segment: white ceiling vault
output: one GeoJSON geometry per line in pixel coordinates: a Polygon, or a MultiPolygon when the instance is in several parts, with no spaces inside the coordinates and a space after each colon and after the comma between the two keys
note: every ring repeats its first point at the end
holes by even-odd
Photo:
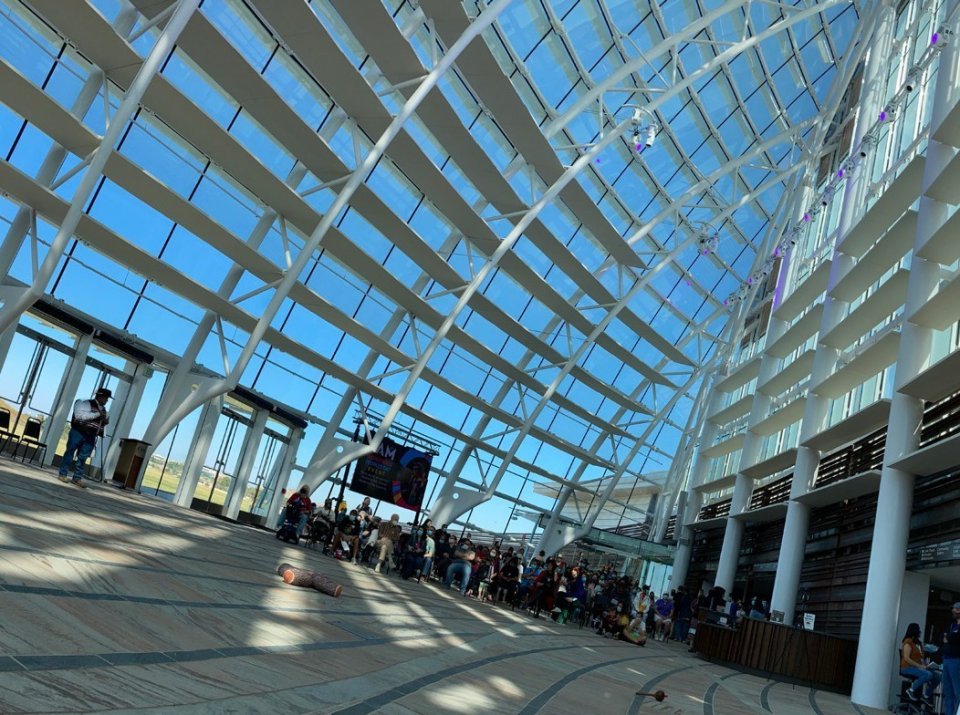
{"type": "MultiPolygon", "coordinates": [[[[439,342],[399,411],[404,422],[435,436],[451,454],[474,449],[463,479],[484,486],[491,470],[509,476],[497,492],[549,511],[556,491],[534,485],[602,484],[610,474],[644,483],[632,513],[619,500],[596,525],[639,519],[651,489],[668,481],[674,458],[694,437],[706,379],[722,360],[746,311],[731,298],[765,269],[783,227],[796,219],[795,189],[810,172],[853,71],[871,6],[846,0],[750,1],[513,0],[442,76],[338,214],[265,331],[240,382],[325,422],[351,387],[375,410],[385,411],[429,342],[439,342]],[[526,217],[520,237],[487,274],[447,331],[444,320],[508,235],[526,217]],[[545,206],[540,199],[580,161],[583,167],[545,206]]],[[[204,0],[144,95],[140,110],[104,169],[104,178],[48,291],[176,353],[208,310],[222,317],[228,355],[239,354],[278,284],[341,190],[430,71],[490,4],[474,0],[204,0]],[[93,278],[104,281],[110,305],[83,305],[76,286],[93,278]],[[242,272],[233,292],[223,296],[221,280],[235,266],[242,272]],[[266,222],[262,240],[250,241],[256,223],[266,222]]],[[[71,181],[51,190],[16,150],[17,143],[59,144],[69,152],[65,172],[98,146],[105,124],[101,101],[76,111],[81,85],[102,71],[115,108],[169,17],[168,0],[2,0],[0,30],[9,41],[0,54],[0,111],[25,120],[37,137],[6,135],[0,113],[0,184],[10,205],[31,205],[53,229],[69,209],[71,181]]],[[[199,355],[206,368],[225,372],[214,336],[199,355]]]]}

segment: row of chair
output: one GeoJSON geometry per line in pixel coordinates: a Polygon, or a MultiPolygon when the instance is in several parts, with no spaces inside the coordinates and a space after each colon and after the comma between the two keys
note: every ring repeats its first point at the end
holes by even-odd
{"type": "Polygon", "coordinates": [[[27,417],[22,434],[18,435],[11,431],[11,413],[8,409],[0,407],[0,455],[4,452],[10,443],[16,442],[11,455],[15,461],[22,446],[23,450],[20,462],[25,463],[29,450],[34,448],[30,458],[32,464],[39,459],[42,464],[42,458],[45,454],[47,447],[40,439],[42,424],[40,420],[33,417],[27,417]]]}

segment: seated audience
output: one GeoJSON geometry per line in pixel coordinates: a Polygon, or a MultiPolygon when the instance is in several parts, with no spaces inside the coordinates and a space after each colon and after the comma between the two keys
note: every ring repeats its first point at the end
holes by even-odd
{"type": "Polygon", "coordinates": [[[446,587],[450,589],[454,580],[459,580],[460,584],[460,594],[463,595],[466,593],[472,573],[472,564],[476,557],[476,553],[467,538],[458,545],[451,562],[446,571],[445,582],[446,587]]]}
{"type": "Polygon", "coordinates": [[[402,528],[399,522],[399,515],[394,513],[387,522],[381,522],[379,530],[378,540],[376,543],[379,548],[379,552],[375,569],[377,573],[381,572],[384,564],[390,565],[388,560],[392,558],[396,546],[399,541],[402,532],[402,528]]]}
{"type": "Polygon", "coordinates": [[[655,622],[655,640],[664,641],[668,638],[672,624],[671,618],[673,613],[674,603],[669,593],[665,593],[655,603],[654,624],[655,622]]]}

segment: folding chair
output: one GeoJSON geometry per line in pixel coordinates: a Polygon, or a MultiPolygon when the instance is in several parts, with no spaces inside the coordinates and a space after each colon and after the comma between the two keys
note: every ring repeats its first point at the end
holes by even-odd
{"type": "MultiPolygon", "coordinates": [[[[28,448],[33,446],[34,450],[30,460],[32,465],[40,454],[45,455],[47,445],[39,441],[42,428],[42,422],[34,417],[29,417],[25,422],[23,434],[18,438],[18,444],[13,453],[13,459],[15,460],[20,447],[25,447],[20,461],[25,464],[28,448]]],[[[42,455],[39,462],[42,464],[42,455]]]]}

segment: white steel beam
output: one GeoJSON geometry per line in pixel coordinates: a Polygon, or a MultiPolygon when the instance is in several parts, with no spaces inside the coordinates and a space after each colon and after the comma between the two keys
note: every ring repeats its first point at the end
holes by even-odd
{"type": "MultiPolygon", "coordinates": [[[[439,523],[449,523],[470,509],[490,499],[539,415],[549,402],[552,395],[594,341],[592,333],[574,352],[525,420],[488,488],[482,492],[468,492],[458,491],[454,483],[447,483],[431,510],[431,517],[439,523]]],[[[596,327],[596,331],[603,331],[618,314],[657,274],[672,263],[697,237],[690,237],[681,243],[667,256],[648,270],[607,313],[603,320],[596,327]]],[[[797,164],[779,176],[772,178],[752,192],[743,196],[738,203],[727,208],[724,213],[731,213],[799,169],[801,165],[797,164]]],[[[660,422],[655,416],[645,433],[649,434],[660,422]]],[[[594,453],[605,440],[607,435],[600,435],[594,447],[594,453]]],[[[618,468],[618,473],[622,475],[629,463],[629,459],[618,468]]],[[[691,380],[700,375],[701,369],[691,374],[691,380]]],[[[672,396],[667,405],[672,408],[676,401],[672,396]]],[[[684,390],[678,388],[674,396],[683,394],[684,390]]],[[[660,415],[670,414],[668,410],[660,411],[660,415]]],[[[582,474],[582,468],[575,479],[576,482],[582,474]]],[[[646,438],[637,441],[641,447],[646,438]]],[[[505,397],[509,389],[501,391],[505,397]]]]}
{"type": "MultiPolygon", "coordinates": [[[[578,158],[515,226],[464,291],[451,313],[440,327],[389,407],[384,417],[385,424],[368,446],[343,442],[317,465],[319,470],[332,473],[348,462],[375,451],[382,440],[385,429],[389,428],[423,369],[470,298],[479,288],[481,282],[513,246],[525,229],[577,174],[590,163],[597,154],[622,135],[631,123],[631,119],[626,119],[603,137],[587,152],[578,158]]],[[[808,10],[800,12],[772,26],[765,31],[736,44],[717,56],[717,61],[726,61],[791,25],[819,11],[808,10]]],[[[687,88],[712,67],[713,62],[695,71],[654,99],[646,108],[651,112],[687,88]]],[[[637,235],[645,235],[650,230],[646,226],[637,235]]],[[[837,0],[828,0],[828,4],[834,4],[837,0]]]]}
{"type": "MultiPolygon", "coordinates": [[[[723,5],[674,33],[652,48],[645,55],[627,62],[577,99],[564,113],[551,122],[547,130],[548,138],[556,135],[572,120],[592,107],[605,92],[614,89],[624,89],[618,85],[633,73],[640,71],[649,64],[648,58],[656,58],[689,41],[715,22],[749,4],[749,0],[734,0],[723,5]]],[[[803,8],[753,36],[745,38],[727,48],[688,76],[686,80],[711,72],[743,51],[805,19],[823,12],[833,6],[850,0],[825,0],[803,8]]],[[[662,97],[658,96],[646,106],[651,111],[650,105],[660,105],[662,97]]],[[[673,96],[677,85],[665,89],[664,93],[673,96]]],[[[638,94],[643,90],[636,88],[638,94]]]]}
{"type": "Polygon", "coordinates": [[[81,219],[85,205],[101,176],[108,159],[137,108],[150,83],[173,48],[178,37],[199,5],[201,0],[179,0],[177,7],[125,94],[73,195],[69,209],[45,257],[30,286],[23,290],[16,299],[4,303],[0,310],[0,333],[15,324],[23,313],[42,295],[81,219]]]}
{"type": "MultiPolygon", "coordinates": [[[[498,0],[490,5],[449,50],[421,84],[343,187],[334,203],[325,214],[287,271],[253,330],[240,354],[227,375],[204,389],[194,392],[176,408],[157,429],[163,435],[194,409],[216,396],[224,394],[234,388],[279,309],[336,218],[347,205],[354,192],[369,177],[388,146],[427,95],[468,45],[506,9],[511,0],[498,0]]],[[[378,435],[382,441],[383,430],[378,435]]],[[[395,414],[390,417],[391,423],[395,414]]]]}

